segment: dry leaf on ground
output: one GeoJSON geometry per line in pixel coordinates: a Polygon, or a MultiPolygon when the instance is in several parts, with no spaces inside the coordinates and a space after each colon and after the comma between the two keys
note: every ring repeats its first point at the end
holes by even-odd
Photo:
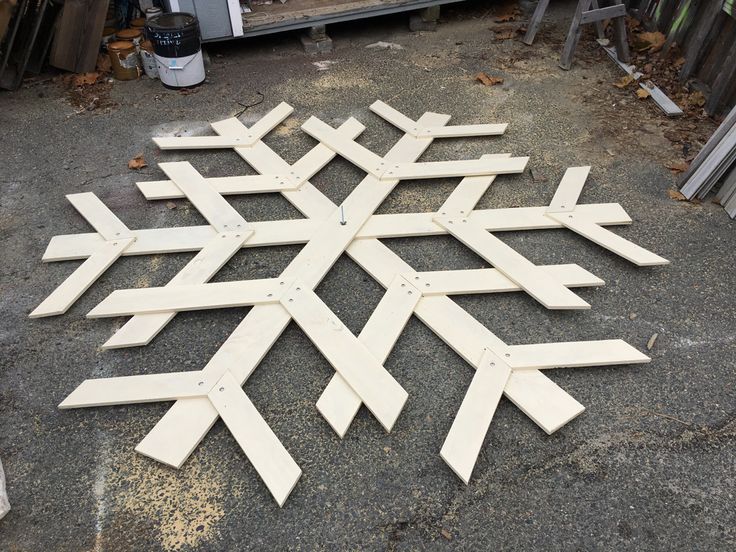
{"type": "Polygon", "coordinates": [[[147,164],[142,153],[137,155],[133,158],[129,160],[128,164],[128,168],[132,170],[139,170],[147,166],[147,164]]]}
{"type": "Polygon", "coordinates": [[[643,88],[639,88],[636,92],[637,97],[641,99],[644,99],[650,96],[651,96],[651,94],[648,90],[643,88]]]}
{"type": "Polygon", "coordinates": [[[694,91],[688,98],[688,103],[693,106],[701,107],[705,105],[706,100],[704,94],[700,91],[694,91]]]}
{"type": "Polygon", "coordinates": [[[494,40],[497,41],[507,40],[515,38],[516,34],[517,34],[518,30],[513,28],[504,28],[502,29],[493,29],[494,33],[494,40]]]}
{"type": "Polygon", "coordinates": [[[492,86],[503,83],[505,79],[498,77],[493,77],[488,75],[484,72],[480,72],[475,76],[475,80],[480,81],[483,85],[488,86],[492,86]]]}
{"type": "Polygon", "coordinates": [[[640,33],[634,37],[634,46],[637,51],[649,51],[653,53],[661,50],[665,43],[666,39],[665,35],[657,30],[653,32],[646,32],[640,33]]]}
{"type": "Polygon", "coordinates": [[[667,193],[668,193],[669,198],[678,201],[687,201],[687,199],[682,193],[677,190],[673,189],[669,189],[667,193]]]}
{"type": "Polygon", "coordinates": [[[669,169],[675,174],[680,173],[685,171],[689,168],[689,164],[684,161],[679,161],[675,162],[671,162],[665,165],[669,169]]]}
{"type": "Polygon", "coordinates": [[[100,75],[98,72],[90,72],[86,73],[80,74],[74,76],[72,81],[74,86],[86,86],[90,85],[95,84],[100,75]]]}
{"type": "Polygon", "coordinates": [[[621,79],[613,84],[615,87],[623,89],[624,88],[630,84],[635,80],[633,76],[628,74],[624,76],[621,79]]]}

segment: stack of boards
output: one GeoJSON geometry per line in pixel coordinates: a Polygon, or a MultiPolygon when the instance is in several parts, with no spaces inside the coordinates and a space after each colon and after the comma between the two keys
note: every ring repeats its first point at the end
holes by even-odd
{"type": "Polygon", "coordinates": [[[683,176],[681,192],[687,199],[703,198],[720,182],[720,188],[715,199],[723,206],[731,218],[736,218],[736,107],[734,107],[692,163],[689,169],[683,176]]]}

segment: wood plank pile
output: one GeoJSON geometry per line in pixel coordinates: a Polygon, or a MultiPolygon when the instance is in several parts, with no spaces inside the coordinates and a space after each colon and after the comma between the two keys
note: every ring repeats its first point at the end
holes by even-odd
{"type": "Polygon", "coordinates": [[[337,129],[312,116],[300,127],[318,143],[292,165],[261,140],[293,113],[284,102],[248,128],[235,117],[211,124],[216,136],[154,138],[161,150],[198,149],[232,149],[259,174],[206,178],[187,162],[164,162],[159,165],[167,179],[137,183],[146,199],[187,198],[209,224],[172,228],[130,229],[92,193],[73,194],[66,197],[96,231],[90,233],[52,237],[43,261],[83,260],[82,264],[29,315],[39,317],[63,314],[120,256],[194,252],[192,260],[164,287],[116,290],[89,312],[88,317],[130,317],[101,348],[108,349],[148,345],[179,312],[236,307],[249,308],[242,321],[201,370],[85,380],[58,405],[63,409],[173,400],[174,404],[135,449],[138,453],[179,469],[218,419],[222,419],[280,507],[302,475],[300,467],[241,388],[291,321],[297,324],[336,371],[316,403],[316,409],[342,439],[363,404],[387,431],[391,431],[407,401],[408,393],[383,365],[411,316],[415,315],[476,371],[439,454],[464,483],[468,483],[502,394],[550,435],[580,414],[585,408],[541,371],[551,368],[649,363],[648,357],[621,339],[508,345],[449,297],[453,295],[525,292],[547,309],[587,309],[591,306],[570,288],[604,285],[604,281],[576,264],[538,266],[495,236],[497,232],[566,228],[638,266],[665,265],[668,261],[603,227],[632,223],[620,204],[580,204],[579,200],[590,166],[568,168],[549,206],[475,209],[498,175],[523,172],[529,158],[496,153],[471,160],[416,162],[434,139],[504,134],[506,124],[448,126],[449,115],[426,113],[415,121],[379,100],[370,110],[405,133],[383,158],[355,141],[366,127],[351,117],[337,129]],[[387,290],[358,336],[352,334],[314,291],[339,257],[345,253],[387,290]],[[417,272],[380,239],[449,234],[487,261],[489,269],[417,272]],[[242,248],[286,245],[305,244],[278,278],[207,283],[242,248]],[[460,181],[437,212],[374,214],[401,180],[451,177],[460,181]],[[280,193],[306,218],[275,221],[246,221],[222,195],[280,193]],[[338,154],[367,173],[341,205],[336,205],[308,181],[338,154]]]}
{"type": "Polygon", "coordinates": [[[687,172],[682,176],[681,193],[688,199],[702,199],[720,182],[720,188],[715,199],[723,206],[731,218],[736,218],[736,105],[728,115],[693,161],[687,172]]]}

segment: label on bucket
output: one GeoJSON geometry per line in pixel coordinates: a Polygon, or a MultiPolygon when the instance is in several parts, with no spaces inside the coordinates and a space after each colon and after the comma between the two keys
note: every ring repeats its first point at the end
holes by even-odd
{"type": "Polygon", "coordinates": [[[137,68],[139,65],[137,54],[134,52],[124,57],[118,56],[120,63],[121,67],[126,69],[137,68]]]}

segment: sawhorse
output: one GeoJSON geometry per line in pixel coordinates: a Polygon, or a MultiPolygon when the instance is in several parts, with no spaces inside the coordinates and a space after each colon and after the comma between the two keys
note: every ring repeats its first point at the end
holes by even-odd
{"type": "MultiPolygon", "coordinates": [[[[579,0],[562,53],[559,66],[566,70],[570,69],[573,55],[582,31],[582,25],[594,22],[599,38],[604,38],[602,20],[612,19],[614,24],[614,39],[618,60],[628,63],[629,59],[629,54],[625,23],[626,8],[621,0],[612,0],[612,5],[600,8],[597,0],[579,0]]],[[[529,23],[527,32],[523,39],[524,44],[531,45],[533,41],[550,0],[539,0],[537,7],[529,23]]]]}

